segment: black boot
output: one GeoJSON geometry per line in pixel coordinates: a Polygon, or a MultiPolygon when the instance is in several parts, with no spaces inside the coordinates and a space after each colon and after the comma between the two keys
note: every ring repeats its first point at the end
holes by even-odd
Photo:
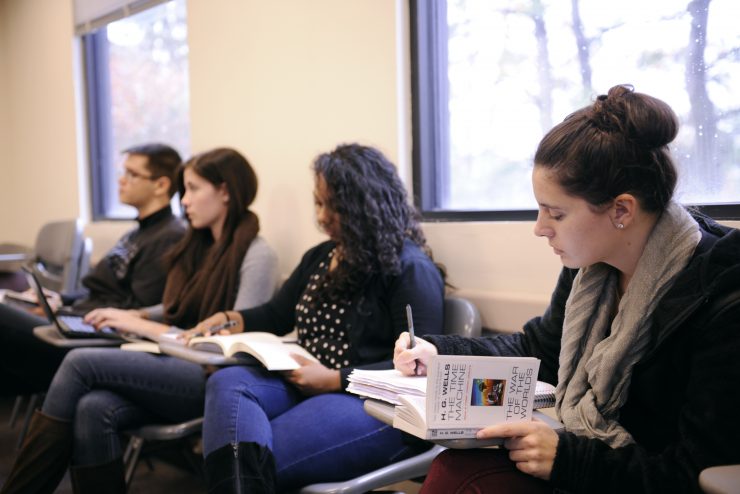
{"type": "Polygon", "coordinates": [[[268,448],[252,442],[238,444],[234,443],[222,447],[210,453],[205,459],[206,478],[209,494],[241,493],[246,494],[274,494],[276,490],[276,470],[274,457],[268,448]]]}
{"type": "Polygon", "coordinates": [[[53,493],[65,474],[70,459],[72,447],[72,427],[70,422],[50,417],[37,410],[34,414],[20,450],[5,484],[0,492],[4,494],[18,493],[33,494],[53,493]]]}
{"type": "Polygon", "coordinates": [[[119,458],[110,462],[101,464],[86,466],[73,466],[70,470],[70,474],[74,494],[124,494],[126,490],[123,461],[119,458]]]}

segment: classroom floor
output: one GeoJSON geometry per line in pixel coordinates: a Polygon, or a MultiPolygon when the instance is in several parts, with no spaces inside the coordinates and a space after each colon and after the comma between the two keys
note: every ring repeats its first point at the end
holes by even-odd
{"type": "MultiPolygon", "coordinates": [[[[157,458],[149,458],[149,464],[145,461],[140,461],[129,492],[140,494],[157,494],[167,492],[176,492],[180,494],[200,494],[205,492],[205,487],[200,478],[186,469],[157,458]]],[[[11,429],[9,423],[13,403],[13,399],[0,398],[0,486],[4,483],[14,460],[17,440],[20,423],[11,429]]],[[[72,494],[72,489],[68,474],[56,491],[57,494],[72,494]]]]}
{"type": "MultiPolygon", "coordinates": [[[[140,461],[129,492],[139,494],[157,494],[167,492],[176,492],[180,494],[200,494],[206,492],[203,482],[199,477],[185,468],[176,465],[177,454],[163,455],[171,457],[175,462],[165,460],[155,457],[150,457],[149,462],[140,461]]],[[[9,423],[13,403],[13,399],[7,398],[0,398],[0,486],[4,483],[12,465],[15,455],[17,438],[20,425],[18,422],[11,430],[9,423]]],[[[411,494],[418,494],[419,485],[412,482],[405,482],[384,488],[384,490],[396,490],[411,494]]],[[[68,474],[57,489],[56,494],[73,494],[68,474]]]]}

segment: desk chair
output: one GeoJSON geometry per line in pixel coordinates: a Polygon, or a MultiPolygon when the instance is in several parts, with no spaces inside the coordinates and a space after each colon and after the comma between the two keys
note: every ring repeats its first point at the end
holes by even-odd
{"type": "MultiPolygon", "coordinates": [[[[16,443],[16,450],[20,450],[22,444],[28,429],[34,410],[42,404],[45,393],[36,393],[27,396],[28,398],[28,403],[24,414],[23,421],[16,443]]],[[[19,414],[26,396],[20,395],[15,399],[9,422],[9,426],[11,429],[15,427],[19,414]]]]}
{"type": "MultiPolygon", "coordinates": [[[[431,449],[412,457],[392,464],[347,481],[315,484],[304,486],[298,494],[356,494],[363,493],[395,483],[423,476],[427,473],[435,457],[446,448],[435,444],[431,449]]],[[[443,330],[445,334],[454,334],[470,337],[481,336],[481,321],[479,313],[474,304],[466,299],[455,297],[446,297],[444,304],[444,323],[443,330]]]]}
{"type": "MultiPolygon", "coordinates": [[[[89,269],[89,260],[92,249],[92,241],[83,237],[82,230],[82,219],[69,220],[52,222],[43,225],[37,235],[33,252],[23,254],[26,263],[35,273],[43,287],[56,291],[62,296],[63,300],[78,296],[82,290],[81,280],[89,269]]],[[[29,397],[23,425],[18,438],[18,448],[22,443],[34,410],[42,402],[43,394],[34,394],[29,397]]],[[[16,419],[24,400],[24,396],[18,396],[15,401],[10,423],[12,428],[15,424],[16,419]]]]}
{"type": "MultiPolygon", "coordinates": [[[[171,441],[185,439],[200,433],[202,428],[203,418],[200,417],[180,424],[148,425],[125,432],[130,438],[123,457],[126,487],[130,486],[142,451],[146,442],[159,441],[171,441]]],[[[194,452],[188,445],[184,451],[186,459],[192,468],[203,477],[202,459],[201,455],[194,452]]]]}
{"type": "Polygon", "coordinates": [[[92,241],[84,238],[82,220],[76,219],[46,223],[40,230],[37,236],[32,256],[28,263],[37,276],[44,287],[58,292],[64,297],[77,295],[82,289],[81,280],[89,269],[89,259],[92,248],[92,241]]]}

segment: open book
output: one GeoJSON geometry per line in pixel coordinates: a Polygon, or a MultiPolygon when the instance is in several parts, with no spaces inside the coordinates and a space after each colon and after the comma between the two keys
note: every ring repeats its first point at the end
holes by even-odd
{"type": "Polygon", "coordinates": [[[167,354],[203,365],[223,365],[246,364],[251,363],[249,356],[253,357],[267,369],[273,371],[298,369],[300,366],[289,354],[298,354],[316,362],[315,357],[294,341],[286,340],[271,333],[263,332],[246,332],[227,335],[218,335],[192,338],[187,345],[173,335],[163,335],[158,342],[144,342],[121,345],[121,350],[167,354]]]}
{"type": "Polygon", "coordinates": [[[539,359],[523,357],[441,356],[437,356],[429,364],[427,377],[403,376],[397,371],[370,371],[356,370],[350,375],[348,391],[364,396],[382,400],[395,404],[393,426],[418,437],[428,440],[474,438],[477,431],[486,426],[502,422],[531,420],[533,409],[554,405],[554,386],[536,380],[539,368],[539,359]]]}
{"type": "Polygon", "coordinates": [[[301,366],[290,356],[291,352],[315,361],[315,357],[297,343],[284,341],[279,337],[271,333],[263,332],[245,332],[228,335],[220,335],[192,338],[187,345],[193,349],[208,352],[220,353],[227,357],[231,357],[238,353],[242,352],[253,356],[269,370],[288,370],[297,369],[301,366]]]}

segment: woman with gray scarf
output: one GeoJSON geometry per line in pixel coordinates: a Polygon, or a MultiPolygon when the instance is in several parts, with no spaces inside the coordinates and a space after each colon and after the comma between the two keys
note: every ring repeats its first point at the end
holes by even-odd
{"type": "Polygon", "coordinates": [[[533,356],[541,359],[539,379],[556,384],[556,412],[565,429],[557,433],[540,421],[488,426],[478,433],[478,438],[505,437],[504,449],[448,450],[435,460],[421,493],[480,492],[700,492],[697,475],[706,467],[740,462],[740,421],[735,417],[739,403],[733,388],[740,378],[740,233],[697,214],[691,214],[671,199],[678,176],[667,146],[678,133],[677,117],[666,103],[625,86],[616,86],[589,106],[573,113],[543,137],[535,156],[533,187],[539,210],[534,234],[546,238],[564,266],[546,313],[526,323],[523,333],[468,339],[452,336],[429,336],[410,349],[405,333],[396,342],[395,367],[410,375],[417,360],[422,371],[428,359],[437,354],[502,355],[533,356]]]}

